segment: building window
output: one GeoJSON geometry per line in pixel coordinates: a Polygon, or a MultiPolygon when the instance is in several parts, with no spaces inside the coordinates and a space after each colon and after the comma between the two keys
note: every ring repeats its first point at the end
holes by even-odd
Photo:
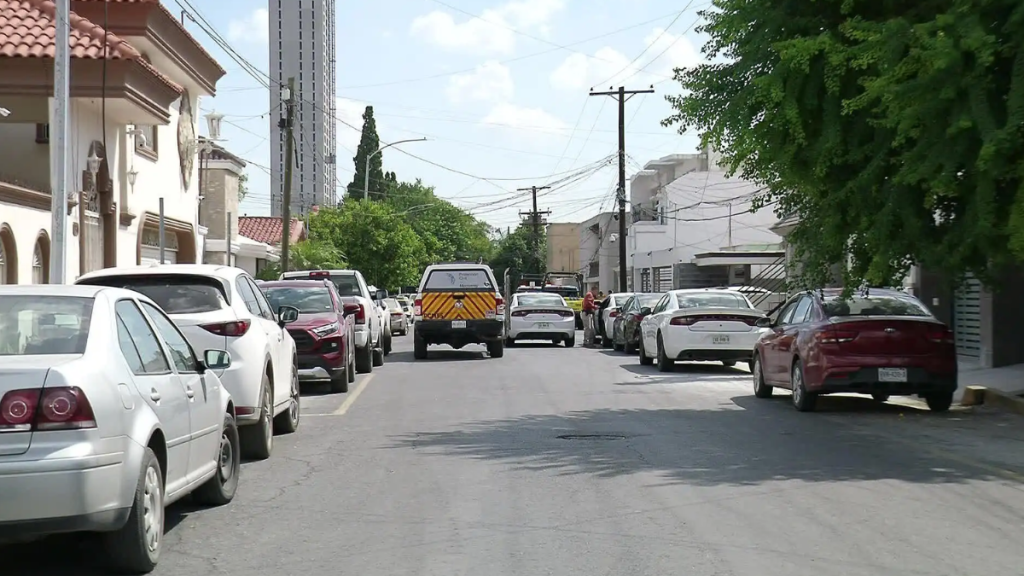
{"type": "Polygon", "coordinates": [[[49,124],[43,123],[36,123],[36,129],[35,142],[39,144],[49,144],[49,124]]]}
{"type": "Polygon", "coordinates": [[[32,272],[33,278],[32,280],[33,284],[44,284],[49,283],[48,240],[45,236],[41,236],[36,243],[33,256],[33,268],[32,272]]]}
{"type": "Polygon", "coordinates": [[[141,134],[135,136],[135,149],[136,153],[156,159],[158,155],[158,132],[156,126],[149,126],[137,125],[135,127],[141,134]]]}

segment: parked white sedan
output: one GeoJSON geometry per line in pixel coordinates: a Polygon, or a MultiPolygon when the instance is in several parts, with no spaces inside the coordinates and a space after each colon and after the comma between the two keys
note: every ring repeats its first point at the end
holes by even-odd
{"type": "Polygon", "coordinates": [[[733,366],[738,362],[750,362],[756,342],[763,330],[755,325],[765,314],[754,307],[744,295],[738,292],[724,289],[695,289],[668,291],[641,321],[639,354],[640,364],[651,365],[656,359],[659,371],[671,371],[675,361],[720,361],[726,366],[733,366]]]}
{"type": "Polygon", "coordinates": [[[184,333],[191,345],[198,349],[218,348],[229,351],[233,359],[231,368],[217,373],[234,399],[242,444],[243,455],[252,459],[267,459],[272,451],[274,433],[293,433],[299,425],[300,403],[296,349],[294,341],[285,326],[298,318],[298,309],[286,306],[274,311],[261,290],[243,269],[213,265],[171,264],[105,269],[83,275],[76,283],[129,288],[144,294],[158,304],[184,333]]]}
{"type": "Polygon", "coordinates": [[[164,507],[190,493],[200,504],[223,505],[234,499],[240,470],[239,441],[232,400],[215,372],[230,367],[230,355],[224,350],[207,350],[199,358],[179,330],[150,299],[129,290],[89,286],[0,286],[0,540],[66,532],[100,532],[113,568],[143,574],[154,569],[160,556],[164,524],[164,507]]]}
{"type": "Polygon", "coordinates": [[[575,346],[575,313],[559,294],[544,292],[524,292],[514,294],[509,309],[508,323],[506,329],[506,344],[511,346],[518,340],[547,340],[556,343],[563,343],[570,348],[575,346]]]}

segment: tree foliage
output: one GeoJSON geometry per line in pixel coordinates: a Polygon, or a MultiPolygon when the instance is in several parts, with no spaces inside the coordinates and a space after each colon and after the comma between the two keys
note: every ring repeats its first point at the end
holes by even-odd
{"type": "Polygon", "coordinates": [[[422,270],[421,265],[425,256],[423,244],[415,231],[388,203],[358,200],[350,198],[338,208],[324,208],[310,216],[310,232],[318,241],[330,244],[347,258],[349,267],[361,270],[369,283],[382,288],[393,288],[418,283],[422,270]]]}
{"type": "Polygon", "coordinates": [[[379,193],[386,188],[386,181],[383,169],[382,153],[376,153],[380,146],[380,141],[377,131],[372,106],[367,106],[362,117],[363,123],[360,141],[354,159],[354,174],[352,182],[347,187],[348,196],[359,199],[363,198],[363,193],[366,180],[367,158],[373,155],[369,163],[369,197],[379,197],[379,193]]]}
{"type": "MultiPolygon", "coordinates": [[[[345,269],[348,265],[343,253],[330,243],[318,240],[306,240],[290,245],[289,268],[295,270],[312,270],[345,269]]],[[[269,280],[276,280],[281,272],[280,263],[274,263],[261,270],[257,275],[258,279],[269,280]]]]}
{"type": "Polygon", "coordinates": [[[711,62],[692,69],[675,71],[684,95],[668,97],[676,112],[662,124],[699,132],[703,141],[721,152],[730,170],[765,187],[755,206],[774,205],[778,215],[794,215],[800,222],[790,237],[803,264],[803,284],[813,286],[826,282],[831,264],[846,262],[845,285],[897,283],[914,262],[956,277],[970,271],[990,280],[1006,262],[1024,259],[1024,3],[1017,0],[819,0],[815,1],[715,0],[701,31],[711,37],[703,50],[711,62]]]}
{"type": "Polygon", "coordinates": [[[490,257],[491,247],[489,236],[489,226],[450,202],[436,196],[433,187],[426,186],[419,180],[412,182],[394,183],[388,192],[387,203],[409,224],[419,237],[424,247],[424,257],[423,266],[433,263],[457,261],[476,261],[490,257]]]}
{"type": "Polygon", "coordinates": [[[538,252],[533,251],[533,235],[532,226],[525,224],[520,224],[512,233],[501,236],[494,241],[494,253],[489,263],[499,281],[503,277],[506,270],[510,270],[514,273],[543,273],[547,259],[547,249],[546,240],[542,237],[538,252]]]}

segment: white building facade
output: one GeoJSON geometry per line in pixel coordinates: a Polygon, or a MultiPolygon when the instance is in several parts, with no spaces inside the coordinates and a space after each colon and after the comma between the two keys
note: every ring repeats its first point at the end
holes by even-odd
{"type": "Polygon", "coordinates": [[[649,162],[630,181],[630,197],[632,214],[627,243],[633,289],[647,291],[726,285],[741,286],[768,277],[774,282],[785,278],[785,256],[779,235],[770,229],[778,219],[770,207],[753,212],[750,203],[759,190],[755,184],[736,178],[728,178],[713,152],[683,155],[671,155],[649,162]]]}
{"type": "Polygon", "coordinates": [[[618,269],[619,247],[618,228],[618,212],[603,212],[579,224],[579,252],[580,272],[583,276],[585,289],[590,290],[593,286],[606,293],[618,291],[619,282],[618,269]]]}
{"type": "Polygon", "coordinates": [[[287,113],[281,99],[281,90],[292,78],[295,82],[293,132],[294,144],[291,202],[292,215],[305,216],[316,206],[335,206],[338,200],[336,168],[337,128],[336,113],[335,0],[271,0],[269,5],[270,47],[270,76],[273,81],[270,92],[271,116],[271,216],[281,216],[286,155],[286,132],[282,128],[287,113]]]}
{"type": "MultiPolygon", "coordinates": [[[[109,55],[105,66],[102,57],[71,58],[71,93],[67,163],[69,203],[62,217],[66,217],[65,279],[69,284],[85,272],[112,266],[129,266],[158,260],[160,252],[159,222],[162,203],[165,232],[163,245],[165,262],[201,262],[204,230],[199,224],[198,125],[199,97],[213,95],[216,83],[225,73],[168,11],[156,4],[110,4],[107,34],[94,24],[102,19],[103,3],[73,1],[72,38],[92,52],[109,55]]],[[[49,131],[53,116],[52,81],[52,59],[29,57],[0,57],[0,104],[11,112],[0,120],[0,138],[6,145],[0,159],[0,283],[48,283],[52,246],[50,181],[54,158],[49,131]]],[[[40,11],[15,11],[15,26],[53,28],[53,21],[40,11]]]]}

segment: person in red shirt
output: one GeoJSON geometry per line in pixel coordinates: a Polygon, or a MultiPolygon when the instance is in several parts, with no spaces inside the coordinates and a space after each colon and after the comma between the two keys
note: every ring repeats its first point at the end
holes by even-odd
{"type": "Polygon", "coordinates": [[[594,345],[595,337],[595,314],[597,309],[596,298],[598,289],[595,285],[583,298],[582,313],[582,317],[584,328],[584,346],[589,347],[594,345]]]}

